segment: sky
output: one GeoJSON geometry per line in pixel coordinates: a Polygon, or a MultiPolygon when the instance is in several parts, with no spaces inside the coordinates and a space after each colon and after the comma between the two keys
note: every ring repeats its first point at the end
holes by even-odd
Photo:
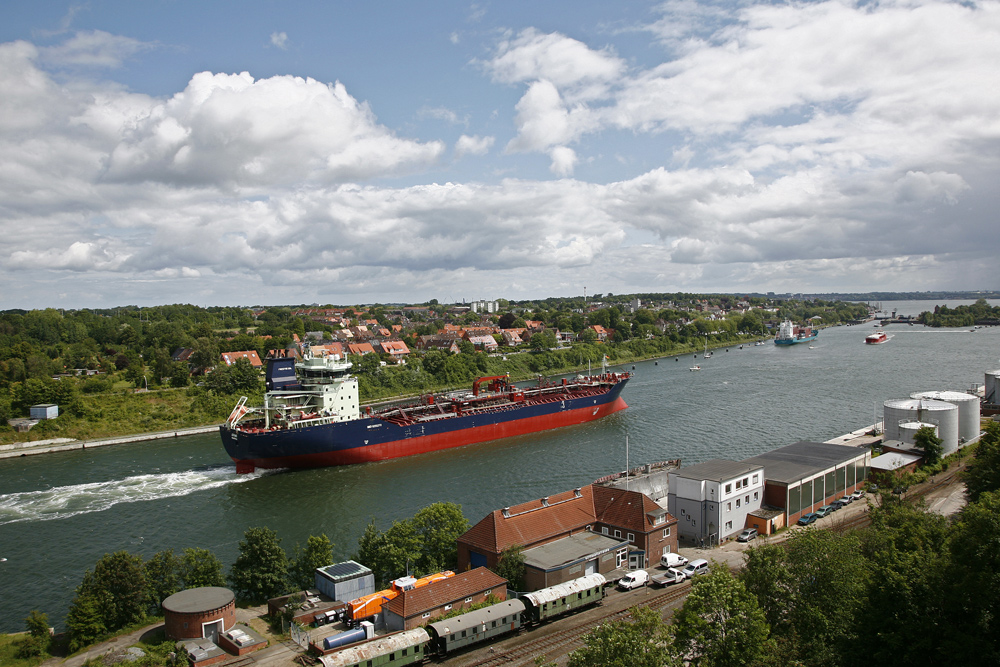
{"type": "Polygon", "coordinates": [[[0,11],[0,308],[90,308],[157,304],[242,305],[452,302],[654,292],[837,292],[995,289],[1000,242],[1000,1],[921,0],[776,2],[622,1],[392,2],[7,0],[0,11]]]}

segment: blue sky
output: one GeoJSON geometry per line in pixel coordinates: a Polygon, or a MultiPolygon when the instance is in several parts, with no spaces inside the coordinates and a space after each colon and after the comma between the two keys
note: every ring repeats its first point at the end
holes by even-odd
{"type": "Polygon", "coordinates": [[[996,288],[1000,80],[1000,3],[914,0],[771,3],[671,1],[639,3],[20,2],[0,6],[0,307],[90,307],[187,302],[203,305],[450,301],[576,295],[584,293],[919,290],[996,288]]]}

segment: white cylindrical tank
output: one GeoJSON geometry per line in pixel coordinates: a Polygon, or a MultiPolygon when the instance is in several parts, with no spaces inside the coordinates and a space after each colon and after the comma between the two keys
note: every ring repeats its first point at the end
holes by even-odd
{"type": "Polygon", "coordinates": [[[900,424],[911,422],[923,422],[938,425],[938,435],[942,440],[943,456],[958,450],[958,409],[954,404],[930,399],[891,399],[884,402],[885,439],[890,440],[902,440],[899,429],[900,424]]]}
{"type": "Polygon", "coordinates": [[[985,383],[984,392],[985,402],[994,404],[1000,403],[1000,370],[993,370],[985,373],[985,383]]]}
{"type": "Polygon", "coordinates": [[[929,399],[947,402],[955,405],[958,409],[958,435],[960,443],[967,443],[978,437],[980,431],[981,409],[980,401],[978,397],[968,393],[955,391],[928,391],[911,394],[912,399],[929,399]]]}
{"type": "Polygon", "coordinates": [[[938,435],[938,427],[936,424],[921,422],[905,422],[898,425],[900,435],[899,440],[908,444],[915,444],[914,436],[919,429],[925,427],[929,427],[933,429],[936,435],[938,435]]]}

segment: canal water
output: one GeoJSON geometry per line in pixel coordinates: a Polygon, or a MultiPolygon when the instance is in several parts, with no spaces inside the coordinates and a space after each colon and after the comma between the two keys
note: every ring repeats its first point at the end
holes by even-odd
{"type": "MultiPolygon", "coordinates": [[[[122,549],[148,557],[161,550],[200,547],[214,551],[227,568],[236,558],[239,540],[249,526],[270,526],[288,550],[323,532],[333,541],[336,558],[350,557],[366,524],[373,518],[381,529],[435,501],[456,501],[472,524],[495,509],[577,487],[626,467],[626,440],[629,466],[679,457],[687,465],[715,458],[742,459],[800,440],[826,440],[871,424],[881,413],[882,401],[926,390],[964,390],[984,380],[984,372],[1000,368],[1000,328],[934,330],[920,326],[890,325],[888,343],[872,346],[863,344],[872,324],[824,329],[814,342],[788,347],[747,345],[718,349],[709,360],[689,355],[639,363],[623,395],[630,408],[598,422],[539,434],[386,462],[316,470],[267,472],[238,477],[216,433],[0,461],[0,559],[0,632],[24,630],[24,619],[33,608],[45,612],[58,628],[81,577],[104,554],[122,549]]],[[[890,302],[881,305],[904,315],[933,308],[931,302],[890,302]]]]}

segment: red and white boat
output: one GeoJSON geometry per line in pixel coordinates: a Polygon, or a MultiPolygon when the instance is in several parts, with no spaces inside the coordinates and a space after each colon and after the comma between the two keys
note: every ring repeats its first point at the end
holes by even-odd
{"type": "Polygon", "coordinates": [[[883,331],[879,330],[867,336],[865,340],[866,344],[878,344],[886,342],[888,338],[887,334],[883,331]]]}

